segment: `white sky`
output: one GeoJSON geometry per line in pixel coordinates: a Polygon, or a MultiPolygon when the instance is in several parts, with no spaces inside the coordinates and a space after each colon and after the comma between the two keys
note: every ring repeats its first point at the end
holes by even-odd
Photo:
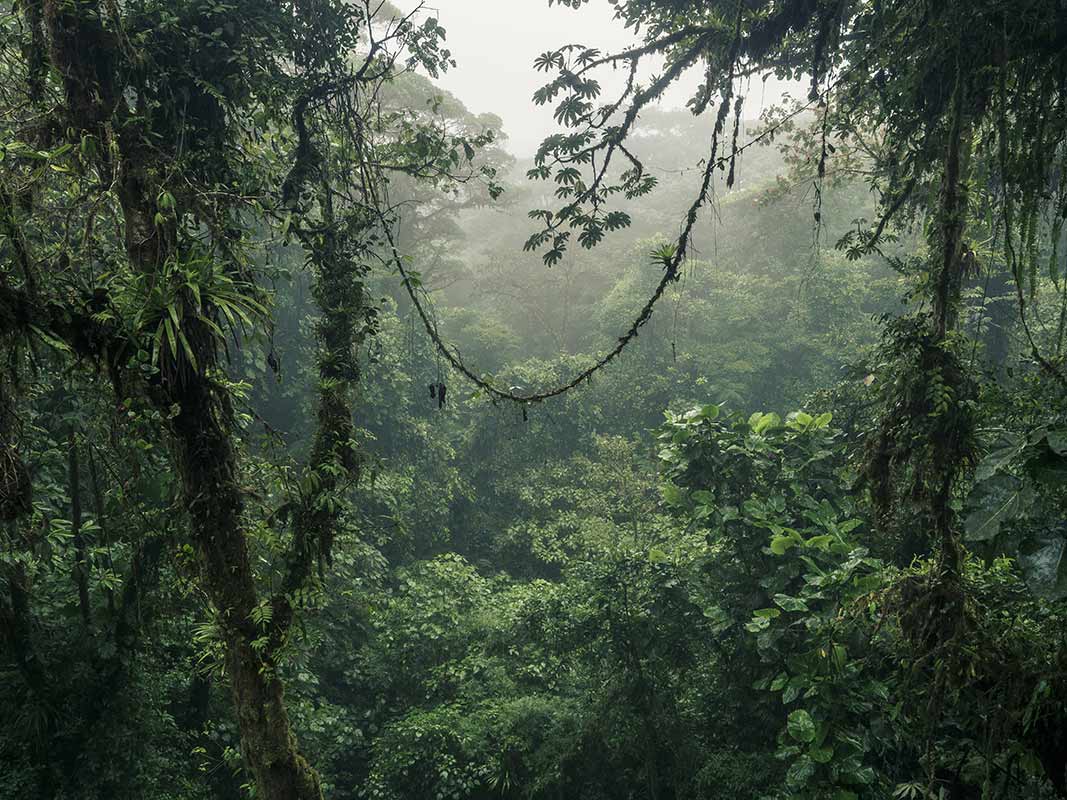
{"type": "MultiPolygon", "coordinates": [[[[549,8],[547,0],[427,0],[427,6],[447,32],[447,45],[459,65],[437,81],[443,88],[453,93],[474,113],[497,113],[503,120],[511,151],[519,156],[531,155],[541,140],[554,129],[551,108],[534,106],[532,94],[552,77],[534,70],[533,60],[542,53],[568,43],[577,43],[605,50],[620,49],[635,42],[631,33],[613,18],[613,10],[606,0],[594,0],[579,10],[556,6],[549,8]]],[[[411,0],[396,4],[406,10],[415,5],[411,0]]]]}
{"type": "MultiPolygon", "coordinates": [[[[533,60],[542,53],[573,42],[611,52],[635,44],[634,34],[613,18],[614,10],[606,0],[592,0],[577,10],[557,5],[550,8],[547,0],[426,0],[427,13],[434,14],[447,32],[447,44],[458,64],[437,82],[455,95],[474,113],[492,112],[502,117],[510,151],[517,156],[531,156],[543,138],[555,129],[551,106],[535,106],[531,95],[552,77],[534,70],[533,60]]],[[[697,83],[695,74],[666,95],[664,106],[682,108],[697,83]]],[[[761,92],[754,86],[745,115],[754,117],[760,112],[761,92]]],[[[773,79],[766,85],[766,102],[776,102],[782,88],[773,79]]],[[[413,8],[418,0],[401,0],[395,4],[405,11],[413,8]]],[[[606,80],[609,72],[600,75],[606,80]]]]}

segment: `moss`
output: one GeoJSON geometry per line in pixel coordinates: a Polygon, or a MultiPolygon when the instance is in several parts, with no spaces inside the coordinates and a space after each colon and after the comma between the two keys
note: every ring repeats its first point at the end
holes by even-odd
{"type": "Polygon", "coordinates": [[[99,8],[95,0],[43,0],[42,15],[49,34],[51,61],[62,77],[66,98],[66,108],[71,124],[80,130],[98,131],[110,117],[115,108],[118,97],[115,81],[116,43],[114,36],[103,27],[99,8]]]}

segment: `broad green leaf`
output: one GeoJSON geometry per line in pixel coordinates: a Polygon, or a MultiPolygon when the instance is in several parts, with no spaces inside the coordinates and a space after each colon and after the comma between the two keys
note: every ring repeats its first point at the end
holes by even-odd
{"type": "Polygon", "coordinates": [[[834,541],[834,536],[827,534],[822,534],[820,535],[814,536],[804,542],[805,546],[818,549],[826,550],[834,541]]]}
{"type": "Polygon", "coordinates": [[[805,612],[809,610],[807,605],[802,599],[782,594],[776,594],[774,597],[774,602],[785,611],[790,612],[805,612]]]}
{"type": "Polygon", "coordinates": [[[1017,558],[1027,585],[1034,594],[1052,600],[1057,600],[1067,596],[1067,560],[1064,556],[1067,551],[1067,529],[1058,531],[1051,531],[1031,542],[1027,543],[1017,558]]]}
{"type": "Polygon", "coordinates": [[[965,539],[972,541],[988,541],[994,539],[999,533],[1002,526],[1022,516],[1033,504],[1035,497],[1030,487],[1017,478],[1007,475],[997,475],[978,485],[970,498],[970,503],[974,508],[964,521],[965,539]]]}
{"type": "Polygon", "coordinates": [[[784,555],[790,549],[796,546],[797,542],[793,537],[786,535],[778,535],[772,538],[770,545],[771,552],[776,555],[784,555]]]}
{"type": "Polygon", "coordinates": [[[822,764],[828,763],[833,757],[833,748],[814,748],[809,751],[810,758],[817,763],[822,764]]]}
{"type": "Polygon", "coordinates": [[[704,490],[697,490],[692,493],[692,500],[696,503],[703,505],[711,505],[714,501],[714,496],[710,491],[704,490]]]}
{"type": "Polygon", "coordinates": [[[709,404],[701,407],[701,418],[709,420],[714,420],[718,418],[721,410],[719,405],[715,404],[709,404]]]}
{"type": "Polygon", "coordinates": [[[1009,465],[1026,446],[1026,441],[1020,437],[1012,437],[1007,443],[990,452],[979,464],[975,473],[975,482],[980,483],[989,479],[1009,465]]]}
{"type": "Polygon", "coordinates": [[[684,490],[677,486],[671,483],[666,483],[661,486],[661,492],[664,500],[668,505],[675,506],[680,506],[685,502],[686,494],[684,490]]]}
{"type": "Polygon", "coordinates": [[[782,421],[778,414],[771,412],[760,416],[758,420],[753,427],[754,432],[761,435],[765,433],[781,427],[782,421]]]}
{"type": "Polygon", "coordinates": [[[815,773],[816,765],[810,756],[806,755],[802,755],[791,765],[787,773],[786,780],[791,789],[800,789],[804,787],[815,773]]]}
{"type": "Polygon", "coordinates": [[[814,740],[816,735],[816,726],[814,721],[809,712],[803,709],[797,709],[789,714],[787,721],[787,731],[792,738],[800,742],[808,743],[814,740]]]}
{"type": "Polygon", "coordinates": [[[753,611],[753,616],[757,618],[764,618],[771,619],[779,617],[781,615],[781,611],[776,608],[766,608],[753,611]]]}
{"type": "Polygon", "coordinates": [[[759,633],[767,629],[770,624],[770,618],[755,616],[752,620],[746,624],[745,629],[752,633],[759,633]]]}
{"type": "Polygon", "coordinates": [[[875,771],[870,767],[861,767],[846,774],[851,782],[858,783],[866,786],[874,783],[877,778],[875,771]]]}

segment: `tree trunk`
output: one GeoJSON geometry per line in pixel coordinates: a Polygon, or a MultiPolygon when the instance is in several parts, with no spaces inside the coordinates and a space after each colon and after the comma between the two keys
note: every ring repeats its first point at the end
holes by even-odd
{"type": "Polygon", "coordinates": [[[258,628],[251,615],[258,602],[245,535],[241,521],[242,504],[236,473],[236,459],[229,427],[222,404],[206,378],[194,375],[176,397],[182,409],[174,421],[175,442],[185,504],[188,510],[203,586],[220,615],[225,632],[226,668],[230,677],[244,759],[253,775],[261,800],[322,800],[319,777],[299,751],[285,706],[283,690],[266,632],[258,628]]]}
{"type": "MultiPolygon", "coordinates": [[[[180,409],[172,428],[176,459],[204,589],[221,616],[225,631],[226,665],[231,679],[244,756],[263,800],[322,800],[318,776],[298,751],[285,708],[282,686],[269,651],[250,615],[258,602],[241,516],[242,504],[237,479],[237,462],[224,392],[206,374],[214,360],[210,336],[190,336],[190,341],[198,343],[200,369],[162,368],[162,384],[150,393],[155,404],[165,411],[176,403],[180,409]]],[[[48,0],[43,10],[51,42],[50,53],[66,89],[68,115],[75,126],[107,137],[105,123],[113,112],[123,117],[123,102],[114,90],[113,66],[118,60],[112,36],[102,28],[97,3],[70,4],[48,0]]],[[[153,154],[146,144],[148,133],[129,123],[119,135],[118,192],[124,219],[127,251],[133,268],[150,275],[177,251],[175,225],[156,225],[156,200],[162,189],[152,171],[153,154]]],[[[100,171],[110,173],[113,167],[104,153],[100,171]]]]}

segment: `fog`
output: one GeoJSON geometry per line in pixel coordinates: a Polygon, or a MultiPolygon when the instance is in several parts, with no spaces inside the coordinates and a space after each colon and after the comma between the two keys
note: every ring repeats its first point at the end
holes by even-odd
{"type": "MultiPolygon", "coordinates": [[[[473,113],[495,112],[503,119],[508,149],[518,157],[531,156],[543,138],[554,130],[551,107],[538,107],[532,102],[533,93],[549,79],[532,68],[538,54],[573,42],[607,51],[625,49],[636,41],[634,33],[614,18],[614,10],[607,0],[594,0],[579,9],[549,5],[547,0],[437,0],[424,6],[427,14],[435,14],[447,32],[447,43],[458,65],[440,78],[439,85],[457,96],[473,113]]],[[[747,117],[758,116],[764,104],[775,101],[791,86],[771,78],[763,89],[754,85],[748,94],[747,117]]],[[[661,105],[665,108],[682,108],[698,81],[695,71],[668,92],[661,105]]],[[[608,89],[614,75],[608,69],[600,75],[608,89]]],[[[407,0],[397,5],[405,11],[413,9],[417,3],[407,0]]]]}
{"type": "MultiPolygon", "coordinates": [[[[536,89],[546,81],[544,73],[537,73],[533,68],[534,59],[541,53],[567,43],[579,43],[604,49],[625,47],[633,38],[613,16],[613,11],[607,3],[596,3],[577,10],[556,6],[550,8],[546,0],[438,0],[427,5],[427,12],[436,14],[448,33],[448,47],[455,55],[458,66],[441,78],[440,85],[457,96],[475,113],[494,112],[503,118],[510,151],[519,156],[530,155],[554,126],[550,107],[535,107],[531,98],[536,89]]],[[[407,10],[416,6],[409,0],[398,5],[407,10]]]]}
{"type": "Polygon", "coordinates": [[[909,2],[781,0],[14,0],[0,16],[0,800],[1052,800],[1067,795],[1067,0],[909,2]]]}

